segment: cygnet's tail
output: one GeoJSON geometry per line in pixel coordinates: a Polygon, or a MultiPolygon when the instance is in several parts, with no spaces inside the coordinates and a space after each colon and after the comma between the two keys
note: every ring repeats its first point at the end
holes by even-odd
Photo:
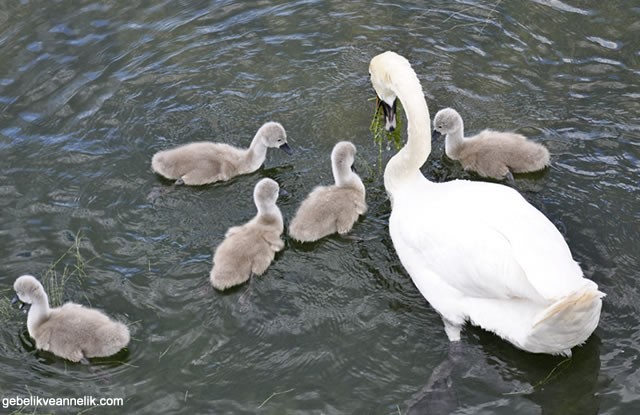
{"type": "Polygon", "coordinates": [[[222,267],[216,267],[215,264],[210,273],[210,281],[213,287],[217,290],[222,291],[245,282],[250,278],[250,273],[244,273],[239,270],[232,270],[226,269],[222,267]]]}
{"type": "Polygon", "coordinates": [[[128,345],[130,341],[130,333],[128,327],[120,321],[114,321],[99,328],[94,339],[97,344],[95,348],[90,348],[84,351],[85,357],[103,357],[115,354],[128,345]]]}
{"type": "Polygon", "coordinates": [[[550,164],[550,154],[548,149],[541,144],[528,140],[524,140],[517,146],[516,153],[511,154],[508,164],[511,170],[516,173],[523,173],[541,170],[550,164]]]}
{"type": "Polygon", "coordinates": [[[128,328],[125,324],[121,322],[116,322],[117,327],[114,334],[115,342],[120,348],[124,348],[129,344],[130,340],[130,333],[128,328]]]}
{"type": "Polygon", "coordinates": [[[584,343],[597,327],[599,321],[604,293],[600,292],[594,284],[589,284],[584,287],[559,300],[540,312],[534,317],[531,329],[524,341],[524,348],[531,351],[545,353],[571,355],[571,348],[584,343]]]}

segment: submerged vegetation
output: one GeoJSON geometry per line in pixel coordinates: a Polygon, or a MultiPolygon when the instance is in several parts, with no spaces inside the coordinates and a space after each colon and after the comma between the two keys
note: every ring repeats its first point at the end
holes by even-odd
{"type": "Polygon", "coordinates": [[[85,266],[87,262],[80,253],[80,245],[83,237],[78,233],[75,238],[72,246],[68,248],[66,252],[51,264],[42,276],[41,281],[49,297],[49,302],[52,307],[57,307],[63,304],[64,300],[64,291],[66,283],[73,277],[77,278],[86,277],[85,266]],[[57,269],[61,263],[64,263],[61,274],[59,274],[57,269]],[[66,261],[68,257],[73,257],[73,261],[66,261]]]}
{"type": "Polygon", "coordinates": [[[9,320],[11,316],[17,312],[17,309],[12,307],[11,303],[11,299],[13,294],[13,290],[11,289],[1,290],[2,297],[0,297],[0,321],[4,321],[9,320]]]}
{"type": "Polygon", "coordinates": [[[403,127],[402,108],[399,101],[396,108],[396,128],[390,132],[385,129],[385,122],[384,111],[378,102],[378,98],[376,96],[376,108],[369,128],[373,135],[373,141],[377,144],[379,151],[379,163],[381,166],[382,158],[382,153],[383,147],[388,149],[393,144],[396,150],[399,150],[403,144],[402,135],[403,127]]]}

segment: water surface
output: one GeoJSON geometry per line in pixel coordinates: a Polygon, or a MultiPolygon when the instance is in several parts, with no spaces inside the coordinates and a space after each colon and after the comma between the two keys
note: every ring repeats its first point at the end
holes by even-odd
{"type": "MultiPolygon", "coordinates": [[[[436,401],[442,414],[628,414],[640,411],[639,201],[640,114],[640,7],[633,1],[598,2],[542,0],[429,2],[253,1],[50,1],[0,1],[0,11],[0,296],[10,297],[13,280],[24,272],[41,276],[82,235],[80,246],[86,277],[69,279],[64,298],[101,308],[130,325],[133,337],[129,350],[86,368],[35,350],[23,316],[15,314],[0,333],[0,388],[3,396],[69,397],[86,395],[125,398],[125,413],[416,414],[436,401]],[[463,331],[463,349],[452,359],[440,319],[416,289],[394,253],[387,226],[390,210],[369,125],[374,105],[366,67],[373,56],[389,48],[409,58],[420,78],[432,113],[448,105],[459,109],[470,134],[486,127],[518,131],[550,147],[553,165],[544,173],[517,177],[518,189],[559,227],[585,272],[606,292],[600,327],[571,360],[522,352],[496,337],[473,327],[463,331]],[[260,177],[273,177],[289,192],[278,202],[287,221],[313,186],[332,182],[329,153],[338,140],[351,140],[358,148],[357,168],[367,187],[369,210],[348,237],[333,236],[307,246],[290,241],[263,277],[225,294],[214,292],[207,281],[213,251],[229,226],[243,223],[255,214],[250,193],[260,177]],[[283,123],[296,154],[270,151],[263,169],[223,184],[177,189],[153,200],[148,194],[170,185],[150,171],[152,153],[186,142],[211,139],[246,146],[259,126],[270,119],[283,123]]],[[[422,172],[437,181],[474,177],[443,156],[443,142],[437,142],[422,172]]],[[[72,254],[56,265],[58,274],[78,263],[72,254]]],[[[77,412],[85,408],[38,408],[36,412],[77,412]]],[[[383,151],[382,164],[395,153],[392,147],[383,151]]],[[[90,413],[119,411],[95,408],[90,413]]]]}

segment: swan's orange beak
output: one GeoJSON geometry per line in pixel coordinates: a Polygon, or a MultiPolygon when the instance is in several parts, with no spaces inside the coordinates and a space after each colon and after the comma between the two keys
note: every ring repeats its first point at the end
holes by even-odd
{"type": "Polygon", "coordinates": [[[393,105],[389,105],[383,100],[377,97],[378,107],[382,107],[385,119],[385,131],[391,132],[395,130],[396,126],[396,116],[397,100],[394,100],[393,105]]]}

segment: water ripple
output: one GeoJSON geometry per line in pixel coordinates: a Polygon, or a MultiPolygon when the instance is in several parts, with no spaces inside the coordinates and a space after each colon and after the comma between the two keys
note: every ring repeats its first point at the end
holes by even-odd
{"type": "MultiPolygon", "coordinates": [[[[366,68],[372,55],[391,48],[408,57],[422,81],[432,114],[444,105],[459,108],[469,133],[490,128],[520,131],[551,148],[553,166],[543,175],[521,180],[536,190],[525,195],[561,229],[586,274],[606,292],[601,324],[592,340],[576,351],[570,367],[531,393],[512,395],[544,380],[559,362],[553,358],[527,355],[482,330],[465,329],[462,342],[470,347],[450,378],[463,404],[458,413],[569,413],[574,406],[584,413],[638,412],[638,350],[640,343],[637,272],[639,145],[637,74],[637,6],[577,5],[554,0],[433,2],[427,6],[413,2],[377,3],[304,1],[282,2],[87,2],[57,2],[55,7],[4,1],[0,10],[0,44],[4,50],[0,74],[0,248],[3,257],[0,290],[9,289],[16,274],[43,271],[71,244],[69,236],[83,231],[89,279],[69,284],[66,297],[103,308],[131,325],[134,340],[118,362],[98,362],[98,374],[34,350],[22,320],[9,323],[0,336],[0,387],[7,393],[26,395],[25,381],[33,394],[87,394],[127,397],[126,410],[133,413],[397,413],[402,404],[423,389],[449,347],[439,316],[426,302],[400,264],[387,231],[390,206],[383,187],[382,168],[395,150],[373,146],[368,128],[374,103],[366,68]],[[259,178],[272,177],[291,193],[278,202],[288,222],[302,199],[316,185],[332,182],[328,157],[336,140],[351,139],[358,148],[357,166],[367,187],[369,210],[347,237],[332,236],[313,244],[297,244],[285,235],[286,247],[263,276],[225,294],[214,291],[207,280],[213,251],[229,226],[245,222],[256,213],[250,196],[259,178]],[[262,122],[271,119],[283,122],[296,152],[292,157],[269,151],[264,168],[228,183],[168,191],[170,183],[151,173],[149,158],[156,151],[192,141],[213,140],[246,146],[262,122]],[[158,188],[168,190],[155,200],[146,197],[158,188]]],[[[434,142],[433,154],[422,170],[435,181],[470,178],[459,165],[443,157],[443,142],[434,142]]]]}
{"type": "Polygon", "coordinates": [[[581,9],[567,4],[558,0],[532,0],[535,2],[552,8],[559,11],[564,12],[575,13],[583,15],[590,15],[594,13],[589,10],[581,9]]]}

